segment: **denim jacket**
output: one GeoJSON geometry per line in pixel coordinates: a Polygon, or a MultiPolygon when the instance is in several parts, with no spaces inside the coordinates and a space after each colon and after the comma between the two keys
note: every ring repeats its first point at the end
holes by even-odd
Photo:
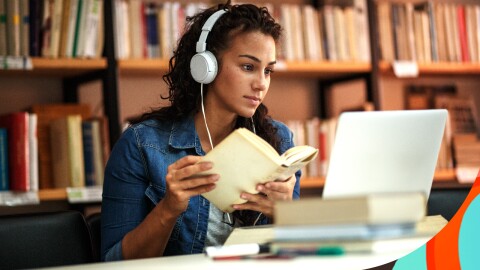
{"type": "MultiPolygon", "coordinates": [[[[124,236],[140,224],[153,208],[166,195],[166,180],[167,168],[170,164],[187,155],[204,155],[192,116],[179,121],[164,121],[148,120],[130,127],[124,132],[113,148],[106,166],[103,190],[102,212],[101,247],[102,261],[122,260],[122,250],[121,243],[124,236]]],[[[203,252],[207,229],[210,202],[200,195],[190,198],[188,208],[177,219],[164,253],[165,256],[198,253],[203,252]]],[[[272,122],[278,129],[278,135],[281,139],[281,149],[282,153],[293,146],[292,133],[283,123],[276,121],[272,122]]],[[[293,196],[296,200],[299,196],[299,185],[300,171],[295,174],[297,179],[293,196]]],[[[266,223],[269,221],[264,219],[262,223],[266,223]]]]}

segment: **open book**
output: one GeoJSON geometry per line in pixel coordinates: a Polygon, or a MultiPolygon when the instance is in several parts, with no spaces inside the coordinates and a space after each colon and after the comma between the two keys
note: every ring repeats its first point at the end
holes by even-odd
{"type": "Polygon", "coordinates": [[[215,190],[213,190],[202,195],[221,210],[225,212],[234,212],[232,205],[247,202],[239,197],[242,192],[246,192],[254,194],[258,193],[256,189],[257,184],[264,183],[271,181],[285,180],[313,160],[314,160],[318,153],[318,149],[307,145],[293,147],[280,156],[275,149],[259,136],[244,128],[239,128],[233,132],[206,155],[201,160],[214,162],[212,169],[202,173],[202,175],[215,174],[219,174],[221,178],[217,181],[215,190]]]}

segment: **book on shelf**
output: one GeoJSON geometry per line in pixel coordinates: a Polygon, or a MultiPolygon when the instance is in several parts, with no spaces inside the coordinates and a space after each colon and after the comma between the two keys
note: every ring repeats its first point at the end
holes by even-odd
{"type": "Polygon", "coordinates": [[[35,104],[30,109],[31,112],[36,114],[38,119],[37,128],[38,145],[39,159],[39,189],[45,189],[54,188],[53,180],[52,161],[52,157],[50,141],[50,132],[49,128],[52,121],[70,114],[80,114],[84,120],[91,117],[91,113],[90,106],[86,104],[35,104]]]}
{"type": "Polygon", "coordinates": [[[17,191],[30,191],[30,159],[29,136],[29,114],[26,112],[15,112],[0,116],[0,127],[7,128],[8,146],[8,153],[9,175],[10,190],[17,191]]]}
{"type": "Polygon", "coordinates": [[[447,109],[449,114],[449,126],[451,134],[468,133],[475,133],[480,134],[480,127],[477,126],[478,119],[477,118],[477,110],[475,102],[472,98],[465,96],[461,96],[457,95],[453,96],[443,95],[435,97],[435,107],[438,108],[447,109]]]}
{"type": "Polygon", "coordinates": [[[34,113],[28,113],[29,120],[28,121],[29,125],[28,129],[29,149],[29,164],[30,168],[29,172],[30,190],[33,191],[38,191],[39,187],[39,164],[38,139],[37,133],[38,129],[38,116],[34,113]]]}
{"type": "Polygon", "coordinates": [[[464,3],[426,1],[413,3],[413,9],[411,2],[404,3],[400,2],[387,2],[379,1],[377,5],[377,14],[380,40],[381,58],[386,61],[403,60],[412,60],[421,63],[444,62],[480,62],[479,50],[480,42],[480,33],[478,29],[478,19],[480,12],[480,4],[464,3]]]}
{"type": "Polygon", "coordinates": [[[402,193],[374,194],[361,196],[330,198],[308,198],[292,201],[277,201],[275,208],[275,224],[280,226],[301,225],[330,224],[383,224],[406,223],[415,223],[422,219],[426,213],[426,202],[425,195],[418,192],[402,193]]]}
{"type": "Polygon", "coordinates": [[[87,186],[102,185],[103,183],[104,165],[105,167],[102,145],[101,125],[100,120],[96,119],[90,119],[82,121],[82,134],[84,158],[85,166],[85,185],[87,186]]]}
{"type": "Polygon", "coordinates": [[[214,190],[201,194],[218,208],[225,212],[234,212],[232,205],[247,202],[239,197],[242,192],[246,192],[254,194],[259,193],[256,189],[257,184],[278,180],[285,180],[317,157],[318,149],[307,145],[298,146],[291,148],[280,156],[275,149],[260,137],[247,129],[243,128],[239,128],[233,132],[203,157],[201,161],[209,161],[214,163],[213,168],[198,175],[220,174],[220,178],[214,190]]]}
{"type": "Polygon", "coordinates": [[[5,128],[0,128],[0,191],[5,191],[9,190],[9,183],[8,164],[8,146],[7,129],[5,128]]]}
{"type": "Polygon", "coordinates": [[[5,0],[6,18],[6,23],[7,29],[6,33],[7,39],[6,37],[7,43],[7,55],[14,56],[20,56],[20,19],[19,21],[20,13],[20,3],[21,2],[17,1],[5,0]]]}
{"type": "Polygon", "coordinates": [[[84,28],[81,29],[84,34],[84,38],[83,43],[79,44],[80,51],[77,55],[80,57],[89,58],[99,58],[102,52],[104,40],[103,17],[103,1],[99,0],[89,0],[85,3],[87,4],[87,8],[84,15],[82,14],[83,17],[85,17],[85,21],[84,28]]]}
{"type": "Polygon", "coordinates": [[[52,158],[54,188],[79,187],[85,186],[85,175],[83,149],[82,132],[82,119],[80,115],[68,115],[52,121],[50,124],[50,142],[52,158]]]}
{"type": "Polygon", "coordinates": [[[451,97],[455,97],[457,94],[457,89],[456,85],[452,84],[433,85],[429,84],[409,84],[405,86],[404,95],[404,105],[405,109],[412,110],[430,109],[437,108],[436,99],[441,96],[451,97]]]}
{"type": "Polygon", "coordinates": [[[480,140],[476,133],[464,133],[462,134],[453,134],[453,143],[455,166],[455,171],[457,179],[461,183],[473,183],[480,169],[480,140]]]}
{"type": "MultiPolygon", "coordinates": [[[[7,28],[6,21],[5,19],[1,19],[0,22],[0,56],[4,56],[7,55],[7,28]]],[[[6,17],[6,10],[5,1],[7,0],[0,0],[0,18],[7,18],[6,17]]]]}

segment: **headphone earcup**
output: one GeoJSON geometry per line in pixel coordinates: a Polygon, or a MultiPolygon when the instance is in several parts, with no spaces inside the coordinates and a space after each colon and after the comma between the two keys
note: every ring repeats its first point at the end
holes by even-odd
{"type": "Polygon", "coordinates": [[[198,53],[193,56],[190,63],[190,68],[191,74],[194,80],[200,83],[207,84],[213,81],[216,76],[217,72],[217,61],[215,56],[209,51],[203,51],[205,52],[198,53]]]}

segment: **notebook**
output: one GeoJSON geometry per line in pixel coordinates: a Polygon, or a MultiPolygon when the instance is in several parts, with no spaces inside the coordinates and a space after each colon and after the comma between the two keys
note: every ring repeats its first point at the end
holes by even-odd
{"type": "Polygon", "coordinates": [[[439,109],[429,110],[377,111],[365,112],[346,112],[341,114],[338,120],[334,144],[329,161],[329,166],[323,192],[324,198],[394,192],[423,192],[428,200],[448,113],[447,110],[439,109]]]}

